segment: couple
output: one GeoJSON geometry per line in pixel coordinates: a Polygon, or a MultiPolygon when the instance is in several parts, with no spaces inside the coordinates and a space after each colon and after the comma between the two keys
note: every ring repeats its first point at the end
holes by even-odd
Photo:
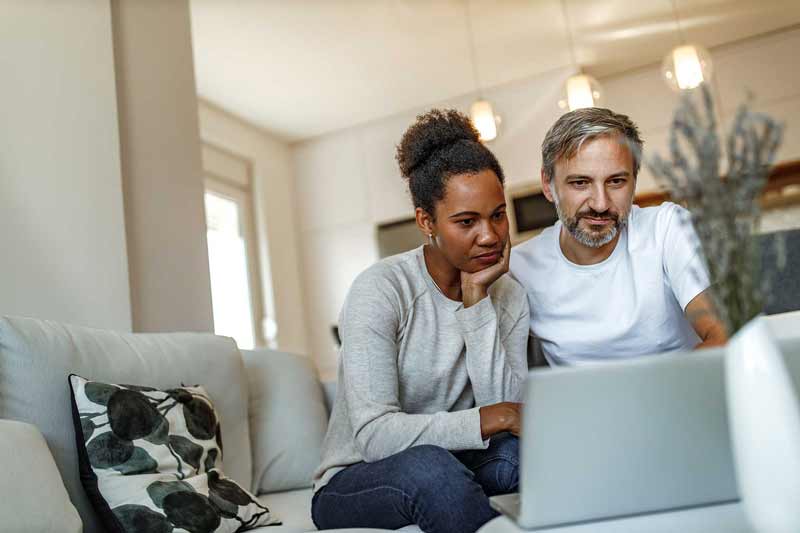
{"type": "Polygon", "coordinates": [[[362,527],[396,529],[414,523],[427,532],[474,532],[497,514],[490,508],[488,496],[518,491],[520,402],[527,372],[526,350],[529,333],[538,338],[549,364],[571,364],[724,343],[726,335],[705,291],[709,284],[691,227],[684,224],[686,213],[673,203],[642,210],[632,204],[642,145],[637,128],[626,116],[592,107],[564,114],[550,129],[543,143],[542,187],[547,198],[555,204],[560,221],[535,238],[511,250],[501,167],[467,117],[457,112],[434,110],[420,117],[403,135],[396,156],[416,208],[416,222],[429,242],[418,249],[382,260],[358,276],[350,290],[339,318],[342,342],[338,390],[320,464],[315,476],[312,518],[319,529],[362,527]]]}

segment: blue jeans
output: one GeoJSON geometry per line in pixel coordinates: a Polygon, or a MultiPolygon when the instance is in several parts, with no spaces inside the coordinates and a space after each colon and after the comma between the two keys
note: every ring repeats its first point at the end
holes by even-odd
{"type": "Polygon", "coordinates": [[[372,528],[397,529],[414,523],[427,533],[473,533],[498,514],[489,506],[489,496],[518,491],[519,459],[518,438],[506,433],[492,436],[488,449],[457,452],[450,452],[438,446],[426,445],[416,446],[376,462],[355,464],[338,473],[314,495],[312,502],[312,517],[318,529],[353,528],[372,528]]]}

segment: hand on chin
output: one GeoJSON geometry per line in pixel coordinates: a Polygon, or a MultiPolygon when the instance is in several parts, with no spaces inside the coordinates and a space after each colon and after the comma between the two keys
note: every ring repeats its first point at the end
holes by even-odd
{"type": "MultiPolygon", "coordinates": [[[[506,241],[502,254],[495,261],[473,272],[461,271],[461,282],[464,307],[470,307],[488,295],[488,287],[509,270],[510,248],[510,239],[506,241]]],[[[480,264],[482,261],[471,261],[480,264]]]]}

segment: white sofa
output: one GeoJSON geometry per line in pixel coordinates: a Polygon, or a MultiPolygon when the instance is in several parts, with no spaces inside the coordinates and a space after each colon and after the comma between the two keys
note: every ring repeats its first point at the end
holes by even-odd
{"type": "MultiPolygon", "coordinates": [[[[67,378],[73,372],[92,379],[167,387],[182,383],[205,385],[221,415],[225,472],[255,493],[285,524],[257,530],[278,533],[296,533],[315,530],[310,517],[310,477],[317,463],[327,422],[325,395],[310,361],[305,357],[267,350],[239,351],[233,340],[208,334],[125,334],[21,318],[0,318],[0,493],[0,531],[42,533],[52,531],[71,533],[104,531],[84,494],[79,478],[67,378]]],[[[689,511],[587,524],[559,529],[564,532],[637,531],[712,531],[707,524],[741,524],[729,531],[750,531],[742,523],[743,513],[736,505],[717,509],[718,516],[689,511]]],[[[800,329],[800,311],[769,317],[770,326],[778,337],[795,337],[800,329]]],[[[520,531],[503,516],[482,527],[481,533],[495,533],[520,531]]],[[[329,398],[334,386],[326,383],[329,398]]],[[[420,532],[414,525],[403,530],[420,532]]],[[[350,532],[378,530],[350,529],[350,532]]]]}
{"type": "MultiPolygon", "coordinates": [[[[316,530],[310,516],[312,470],[317,466],[328,417],[324,392],[311,362],[305,357],[267,350],[240,351],[231,339],[202,333],[130,334],[85,328],[26,318],[7,317],[0,319],[0,460],[0,531],[41,532],[52,531],[96,533],[104,531],[84,492],[79,477],[67,376],[72,372],[95,380],[162,387],[201,383],[212,397],[221,419],[225,473],[255,493],[284,524],[256,530],[276,533],[296,533],[316,530]]],[[[414,525],[403,530],[420,531],[414,525]]]]}

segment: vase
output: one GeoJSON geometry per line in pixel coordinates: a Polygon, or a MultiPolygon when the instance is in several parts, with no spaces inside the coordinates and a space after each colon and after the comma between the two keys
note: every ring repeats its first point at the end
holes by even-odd
{"type": "Polygon", "coordinates": [[[726,385],[729,423],[737,483],[744,511],[757,533],[800,533],[800,398],[795,390],[778,345],[763,317],[759,316],[744,326],[728,343],[725,361],[726,385]]]}

